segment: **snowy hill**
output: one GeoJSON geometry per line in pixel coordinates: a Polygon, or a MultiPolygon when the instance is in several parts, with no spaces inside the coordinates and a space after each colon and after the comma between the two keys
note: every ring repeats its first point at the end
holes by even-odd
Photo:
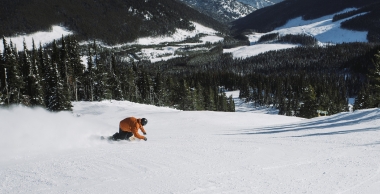
{"type": "Polygon", "coordinates": [[[51,113],[44,110],[15,107],[8,110],[0,108],[0,118],[2,125],[0,129],[0,193],[102,193],[240,193],[377,193],[380,188],[380,142],[378,138],[380,134],[379,109],[372,109],[321,117],[309,120],[305,119],[253,112],[246,108],[243,112],[230,113],[202,111],[183,111],[128,102],[110,101],[101,102],[74,102],[74,113],[51,113]],[[149,121],[146,127],[148,141],[131,141],[108,142],[99,139],[99,135],[111,135],[118,130],[118,122],[126,116],[146,117],[149,121]]]}
{"type": "MultiPolygon", "coordinates": [[[[263,35],[274,33],[279,33],[279,35],[295,34],[304,34],[315,37],[319,41],[319,45],[334,44],[353,42],[368,42],[367,37],[368,31],[357,31],[349,30],[341,28],[341,23],[354,17],[362,15],[363,14],[358,14],[348,18],[341,20],[333,22],[333,17],[335,14],[325,16],[311,20],[303,20],[301,16],[288,21],[285,25],[279,27],[272,31],[265,33],[255,33],[247,34],[251,44],[252,45],[248,46],[238,47],[230,49],[225,49],[224,52],[233,54],[235,58],[244,58],[257,55],[267,51],[285,49],[295,47],[300,45],[292,44],[265,43],[263,44],[257,42],[263,35]]],[[[355,9],[346,9],[337,13],[342,13],[350,11],[355,9]]]]}

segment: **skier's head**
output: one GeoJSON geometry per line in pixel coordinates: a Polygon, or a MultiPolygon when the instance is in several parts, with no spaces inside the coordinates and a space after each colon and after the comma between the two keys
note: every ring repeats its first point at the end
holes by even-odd
{"type": "Polygon", "coordinates": [[[144,127],[148,122],[148,120],[146,118],[142,118],[141,121],[141,123],[144,127]]]}

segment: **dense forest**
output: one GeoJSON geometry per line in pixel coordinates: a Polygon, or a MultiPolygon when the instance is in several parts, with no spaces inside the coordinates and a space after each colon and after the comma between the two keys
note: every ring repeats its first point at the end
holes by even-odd
{"type": "MultiPolygon", "coordinates": [[[[319,46],[303,46],[283,50],[266,52],[256,56],[244,59],[234,59],[231,54],[223,54],[223,43],[210,44],[210,52],[198,53],[155,63],[148,61],[129,61],[123,60],[125,54],[119,50],[102,48],[95,42],[87,46],[80,47],[74,35],[54,41],[50,46],[44,48],[33,45],[33,49],[25,47],[21,53],[3,38],[4,47],[1,54],[0,69],[0,103],[4,105],[15,104],[24,104],[30,106],[43,106],[52,111],[70,110],[72,101],[127,100],[142,103],[173,107],[183,110],[199,110],[234,111],[234,103],[232,97],[227,97],[222,91],[229,90],[240,90],[240,97],[259,107],[271,107],[279,110],[279,114],[309,118],[317,116],[317,110],[325,111],[332,114],[348,110],[348,97],[356,97],[355,109],[377,107],[380,102],[379,95],[380,45],[372,43],[347,43],[335,45],[319,46]],[[88,56],[85,64],[81,60],[81,56],[88,56]]],[[[296,36],[296,40],[304,38],[306,43],[311,38],[306,36],[296,36]]]]}
{"type": "Polygon", "coordinates": [[[38,47],[34,44],[30,51],[24,44],[24,51],[20,52],[3,38],[4,49],[1,55],[0,68],[0,104],[6,105],[17,104],[23,104],[29,106],[42,106],[52,111],[71,110],[71,101],[80,101],[124,100],[161,106],[168,106],[184,110],[234,111],[235,107],[232,97],[227,97],[219,87],[205,83],[201,83],[193,79],[164,75],[158,69],[152,72],[152,65],[144,62],[134,63],[122,62],[121,56],[116,56],[111,50],[100,48],[95,42],[83,51],[88,57],[86,66],[81,60],[80,48],[74,36],[70,36],[54,42],[49,48],[38,47]]]}
{"type": "Polygon", "coordinates": [[[100,40],[105,43],[111,45],[129,42],[141,37],[153,36],[170,35],[177,29],[193,30],[194,28],[190,21],[199,23],[217,30],[222,33],[228,33],[227,26],[199,12],[176,0],[82,0],[78,1],[72,0],[18,0],[6,1],[2,0],[0,8],[0,35],[5,37],[23,34],[28,34],[40,31],[46,31],[53,25],[60,25],[74,32],[78,41],[83,41],[100,40]]]}

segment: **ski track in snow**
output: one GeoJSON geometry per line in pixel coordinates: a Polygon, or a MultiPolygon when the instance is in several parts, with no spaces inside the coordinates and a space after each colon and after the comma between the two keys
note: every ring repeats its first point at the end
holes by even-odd
{"type": "Polygon", "coordinates": [[[49,113],[41,109],[29,109],[21,107],[14,107],[10,110],[0,109],[0,116],[2,124],[0,142],[2,158],[0,160],[0,193],[141,193],[332,193],[376,193],[380,188],[380,142],[378,138],[380,133],[380,109],[371,109],[311,119],[305,119],[276,115],[265,108],[256,108],[238,101],[236,93],[228,93],[234,95],[238,112],[232,113],[204,111],[183,111],[128,102],[111,101],[93,102],[74,102],[74,110],[72,114],[60,113],[49,113]],[[127,116],[146,117],[150,121],[146,127],[148,141],[128,141],[111,142],[99,139],[99,135],[111,135],[118,130],[118,122],[127,116]],[[19,131],[31,131],[25,136],[19,135],[19,131]],[[21,118],[23,122],[15,123],[21,118]],[[23,123],[28,123],[27,129],[23,123]]]}

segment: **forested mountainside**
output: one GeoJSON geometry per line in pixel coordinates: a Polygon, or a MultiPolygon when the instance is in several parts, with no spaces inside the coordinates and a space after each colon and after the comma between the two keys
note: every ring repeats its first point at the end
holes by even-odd
{"type": "Polygon", "coordinates": [[[194,21],[222,32],[226,32],[227,28],[222,24],[215,20],[199,12],[176,0],[82,0],[78,1],[72,0],[16,0],[8,1],[2,0],[0,8],[0,36],[11,36],[23,34],[27,34],[42,30],[47,30],[53,25],[60,25],[65,27],[74,32],[79,41],[84,40],[92,40],[97,39],[109,44],[123,43],[134,40],[139,37],[165,35],[169,35],[175,32],[176,28],[191,30],[194,28],[189,21],[194,21]]]}
{"type": "MultiPolygon", "coordinates": [[[[277,27],[284,25],[287,21],[293,18],[301,17],[306,20],[313,19],[327,15],[336,13],[347,8],[361,8],[354,13],[363,13],[363,14],[347,21],[342,24],[342,27],[354,30],[362,30],[369,31],[367,39],[371,42],[380,42],[380,23],[378,19],[380,16],[380,1],[376,0],[337,0],[333,1],[327,0],[287,0],[277,4],[257,10],[243,18],[234,21],[232,28],[236,36],[247,31],[266,32],[272,31],[277,27]]],[[[345,17],[351,16],[349,12],[345,17]]]]}
{"type": "Polygon", "coordinates": [[[179,0],[199,11],[219,21],[224,23],[228,23],[245,16],[258,9],[253,6],[241,3],[236,0],[179,0]]]}
{"type": "Polygon", "coordinates": [[[256,9],[260,9],[268,6],[273,5],[282,1],[284,0],[236,0],[242,3],[250,5],[256,8],[256,9]]]}

